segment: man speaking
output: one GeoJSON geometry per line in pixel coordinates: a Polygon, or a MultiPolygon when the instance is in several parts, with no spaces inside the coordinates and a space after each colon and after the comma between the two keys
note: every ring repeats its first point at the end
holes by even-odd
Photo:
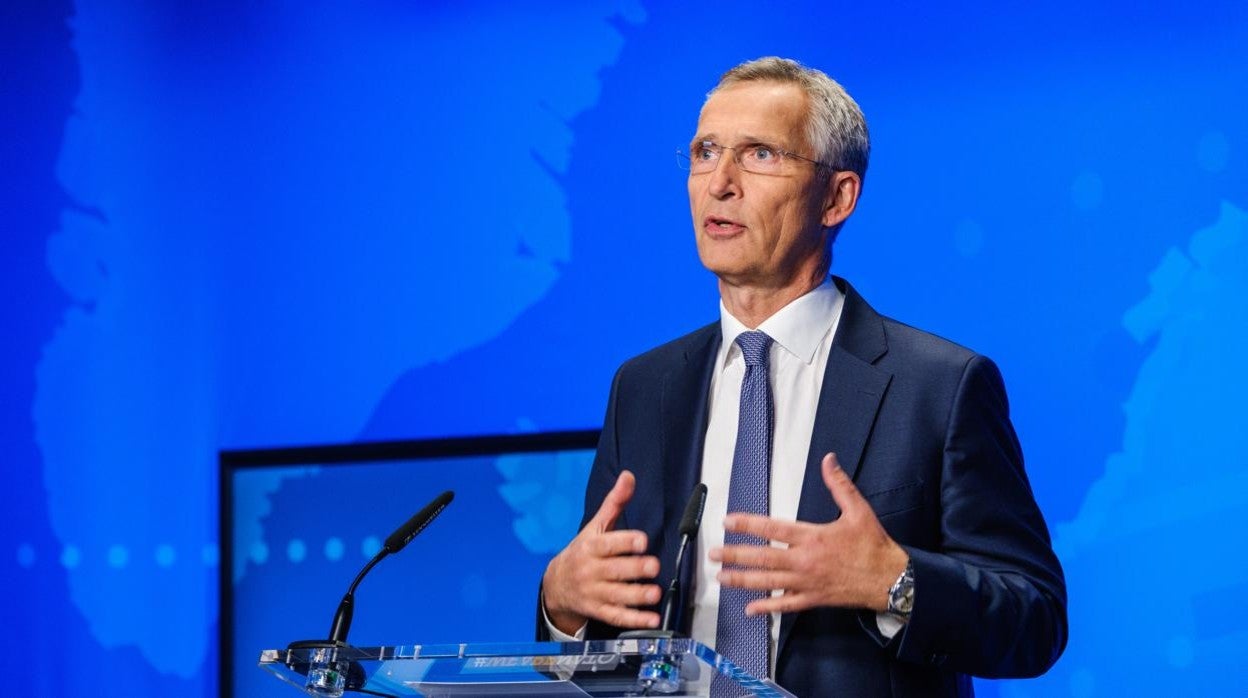
{"type": "Polygon", "coordinates": [[[829,76],[786,59],[764,58],[732,68],[707,97],[687,153],[689,198],[700,261],[719,278],[720,321],[625,362],[615,377],[588,489],[582,530],[549,564],[542,582],[542,632],[561,640],[613,637],[624,629],[657,627],[661,580],[672,578],[681,512],[696,482],[709,490],[684,630],[756,676],[768,676],[798,696],[970,696],[970,677],[1036,676],[1051,666],[1065,646],[1067,630],[1064,577],[1027,479],[998,368],[984,356],[877,314],[845,280],[829,276],[834,239],[858,202],[868,161],[869,134],[858,104],[829,76]]]}

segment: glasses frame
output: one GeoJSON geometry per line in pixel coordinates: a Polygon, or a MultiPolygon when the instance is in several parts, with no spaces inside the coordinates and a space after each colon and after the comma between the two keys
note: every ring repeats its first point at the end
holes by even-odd
{"type": "MultiPolygon", "coordinates": [[[[727,146],[709,140],[699,141],[700,145],[718,147],[722,160],[722,151],[727,150],[733,151],[732,158],[736,165],[744,171],[749,173],[773,176],[783,174],[778,172],[762,172],[751,169],[743,163],[741,152],[753,148],[765,147],[773,151],[781,157],[799,160],[812,164],[818,168],[836,172],[841,170],[834,166],[802,155],[765,142],[752,142],[735,146],[727,146]]],[[[721,160],[717,160],[714,168],[703,172],[697,172],[693,171],[692,147],[687,151],[681,147],[676,150],[677,164],[680,169],[689,172],[690,176],[708,174],[712,173],[717,169],[721,160]]]]}

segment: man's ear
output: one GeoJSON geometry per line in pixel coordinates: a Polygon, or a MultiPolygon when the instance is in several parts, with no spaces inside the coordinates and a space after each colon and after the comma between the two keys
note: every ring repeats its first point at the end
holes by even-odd
{"type": "Polygon", "coordinates": [[[822,218],[822,223],[825,228],[832,228],[837,227],[847,219],[854,211],[861,191],[862,181],[860,176],[856,173],[848,171],[833,171],[828,180],[822,218]]]}

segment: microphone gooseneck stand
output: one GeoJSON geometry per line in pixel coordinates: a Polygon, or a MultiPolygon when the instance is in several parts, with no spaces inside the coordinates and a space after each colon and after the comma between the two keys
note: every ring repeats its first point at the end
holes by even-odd
{"type": "MultiPolygon", "coordinates": [[[[707,493],[707,486],[700,482],[695,488],[686,506],[679,528],[681,539],[675,560],[673,577],[664,595],[660,627],[656,629],[644,629],[628,631],[621,634],[619,639],[654,640],[669,640],[679,636],[671,626],[673,610],[679,597],[683,595],[680,583],[685,555],[691,541],[696,538],[702,517],[707,493]]],[[[668,656],[657,654],[647,658],[643,663],[638,678],[642,696],[649,696],[654,689],[662,693],[672,693],[679,689],[680,667],[668,656]]]]}
{"type": "Polygon", "coordinates": [[[341,650],[352,650],[346,640],[353,618],[354,592],[367,574],[385,557],[399,552],[432,522],[454,498],[454,491],[447,490],[438,496],[387,537],[381,549],[362,569],[351,584],[339,604],[327,639],[295,641],[289,644],[287,650],[309,650],[313,658],[308,663],[306,691],[315,695],[338,698],[345,690],[379,696],[391,695],[363,689],[365,678],[363,668],[356,662],[337,658],[341,650]]]}

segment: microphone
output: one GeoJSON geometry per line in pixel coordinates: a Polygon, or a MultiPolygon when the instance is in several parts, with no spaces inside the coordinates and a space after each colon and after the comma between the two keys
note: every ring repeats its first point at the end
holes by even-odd
{"type": "Polygon", "coordinates": [[[690,542],[696,537],[699,530],[707,495],[707,486],[703,483],[698,483],[695,488],[686,506],[679,528],[681,539],[676,558],[673,578],[667,591],[667,595],[662,615],[661,631],[669,633],[673,606],[676,599],[679,595],[681,573],[683,558],[690,542]]]}
{"type": "Polygon", "coordinates": [[[343,597],[334,616],[328,640],[304,641],[291,643],[289,649],[308,649],[330,647],[347,647],[346,639],[353,618],[354,596],[355,590],[369,571],[388,555],[399,552],[430,524],[446,507],[454,499],[454,491],[447,490],[438,496],[387,537],[381,549],[364,567],[356,577],[343,597]]]}
{"type": "Polygon", "coordinates": [[[661,623],[658,629],[653,630],[643,629],[624,632],[619,636],[623,639],[638,638],[674,638],[674,632],[670,629],[674,605],[680,594],[682,562],[689,544],[697,535],[702,517],[707,494],[707,486],[703,483],[699,483],[695,487],[687,504],[678,528],[681,538],[675,561],[673,577],[663,597],[661,623]]]}
{"type": "MultiPolygon", "coordinates": [[[[687,504],[678,529],[681,537],[675,561],[673,578],[665,594],[660,627],[654,630],[645,629],[623,632],[620,639],[665,640],[675,638],[675,632],[671,630],[672,612],[676,600],[680,595],[680,582],[683,559],[689,544],[697,535],[702,517],[707,493],[707,486],[699,482],[695,487],[687,504]]],[[[667,694],[678,692],[681,682],[681,671],[680,662],[667,654],[656,652],[645,657],[638,672],[636,687],[642,696],[650,696],[652,691],[667,694]]]]}

